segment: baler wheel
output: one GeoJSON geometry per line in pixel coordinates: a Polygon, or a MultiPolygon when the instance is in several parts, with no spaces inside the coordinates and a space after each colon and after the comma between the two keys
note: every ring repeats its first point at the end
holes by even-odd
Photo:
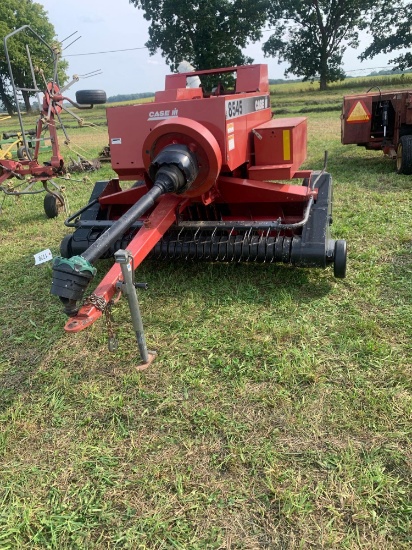
{"type": "Polygon", "coordinates": [[[347,254],[346,240],[338,240],[335,242],[334,253],[334,276],[337,278],[345,278],[346,274],[347,254]]]}
{"type": "Polygon", "coordinates": [[[64,199],[59,193],[55,194],[47,193],[44,199],[44,210],[48,218],[54,218],[58,216],[60,211],[64,208],[64,199]]]}
{"type": "Polygon", "coordinates": [[[412,135],[406,135],[401,137],[397,147],[396,170],[398,174],[403,174],[408,175],[412,174],[412,135]]]}

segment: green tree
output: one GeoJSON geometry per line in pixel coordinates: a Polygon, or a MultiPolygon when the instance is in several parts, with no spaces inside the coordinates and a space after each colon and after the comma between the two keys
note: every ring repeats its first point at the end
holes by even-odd
{"type": "MultiPolygon", "coordinates": [[[[29,24],[34,31],[48,44],[52,44],[55,39],[55,31],[53,25],[49,22],[43,6],[31,0],[1,0],[0,13],[0,36],[3,37],[24,25],[29,24]]],[[[21,32],[8,40],[8,47],[16,86],[23,88],[34,88],[26,48],[28,44],[34,67],[44,71],[46,79],[51,78],[51,56],[46,47],[29,32],[21,32]]],[[[3,40],[0,44],[0,99],[9,114],[13,114],[14,104],[14,98],[12,93],[9,72],[5,54],[3,40]]],[[[29,98],[35,93],[23,91],[22,96],[27,111],[31,110],[29,98]]],[[[68,62],[61,61],[59,67],[59,75],[62,82],[66,79],[65,71],[68,62]]],[[[43,88],[42,78],[39,73],[37,77],[39,88],[43,88]]]]}
{"type": "Polygon", "coordinates": [[[242,48],[246,47],[248,41],[255,41],[261,38],[261,29],[266,20],[268,0],[130,0],[131,3],[143,10],[145,18],[150,21],[149,40],[146,45],[152,55],[159,49],[171,69],[175,71],[181,60],[186,60],[199,70],[252,63],[252,59],[242,53],[242,48]]]}
{"type": "MultiPolygon", "coordinates": [[[[395,0],[389,3],[385,2],[380,2],[374,11],[370,26],[368,31],[372,36],[372,44],[361,54],[360,59],[371,58],[381,53],[389,53],[393,51],[412,47],[412,7],[411,2],[407,2],[400,0],[395,0]]],[[[390,61],[400,70],[412,69],[412,55],[409,51],[401,54],[390,61]]]]}
{"type": "Polygon", "coordinates": [[[312,81],[319,78],[321,90],[326,90],[328,82],[343,80],[345,75],[342,66],[343,55],[348,47],[357,48],[359,44],[359,30],[366,28],[369,14],[375,2],[368,0],[270,0],[269,22],[275,31],[264,45],[263,49],[266,55],[277,57],[280,63],[286,61],[290,65],[284,75],[292,74],[312,81]]]}

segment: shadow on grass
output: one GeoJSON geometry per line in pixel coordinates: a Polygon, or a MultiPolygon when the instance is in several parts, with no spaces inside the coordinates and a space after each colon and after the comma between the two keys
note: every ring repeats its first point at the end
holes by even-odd
{"type": "Polygon", "coordinates": [[[363,188],[369,190],[375,190],[381,193],[397,191],[412,190],[412,178],[408,175],[401,175],[396,173],[396,168],[395,161],[385,156],[380,151],[362,151],[363,155],[361,157],[359,149],[351,148],[353,146],[342,146],[342,150],[338,154],[336,149],[329,157],[327,170],[332,174],[334,181],[353,181],[363,188]]]}
{"type": "Polygon", "coordinates": [[[273,297],[276,293],[285,292],[294,300],[310,301],[310,297],[318,297],[326,295],[331,287],[329,281],[322,276],[313,282],[316,277],[309,276],[310,272],[322,274],[322,269],[306,269],[274,263],[254,263],[185,261],[183,260],[167,261],[148,258],[145,263],[146,268],[150,269],[155,279],[153,288],[169,289],[173,293],[182,296],[186,293],[195,293],[213,305],[218,304],[222,298],[234,297],[245,302],[256,302],[256,298],[263,298],[269,295],[273,297]],[[310,288],[310,293],[305,292],[310,288]]]}
{"type": "Polygon", "coordinates": [[[43,205],[45,193],[40,193],[31,197],[30,204],[24,196],[18,198],[0,193],[0,228],[3,232],[2,228],[11,229],[19,228],[23,225],[27,225],[39,222],[46,218],[43,205]],[[22,210],[27,211],[24,215],[21,214],[22,210]],[[2,215],[7,214],[7,219],[2,215]]]}

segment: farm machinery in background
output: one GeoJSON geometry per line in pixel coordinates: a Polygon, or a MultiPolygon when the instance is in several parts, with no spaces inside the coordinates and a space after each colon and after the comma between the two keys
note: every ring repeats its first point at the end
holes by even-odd
{"type": "Polygon", "coordinates": [[[61,54],[60,45],[52,46],[46,43],[29,25],[25,25],[4,37],[4,48],[9,71],[10,82],[13,92],[21,132],[6,132],[3,136],[4,140],[17,139],[12,145],[18,144],[17,159],[11,154],[11,148],[0,152],[0,190],[7,195],[16,196],[46,192],[44,200],[44,209],[47,216],[51,218],[55,217],[63,207],[67,210],[63,189],[55,182],[53,178],[64,178],[65,169],[64,160],[60,153],[57,128],[62,129],[67,145],[70,140],[60,115],[63,111],[68,113],[81,123],[81,119],[63,104],[67,102],[79,109],[90,109],[95,104],[102,104],[106,102],[106,93],[100,90],[81,90],[76,93],[76,103],[63,94],[73,84],[79,81],[80,76],[74,75],[72,81],[61,88],[58,79],[58,66],[61,54]],[[41,44],[52,68],[52,77],[48,80],[43,71],[34,64],[28,44],[26,44],[26,52],[32,79],[33,87],[28,89],[17,86],[8,46],[9,39],[22,32],[27,33],[41,44]],[[26,130],[20,104],[19,92],[36,92],[39,112],[35,130],[26,130]],[[39,163],[39,155],[45,140],[51,143],[51,159],[43,163],[39,163]],[[37,77],[42,81],[42,90],[37,83],[37,77]],[[9,181],[14,179],[20,180],[19,184],[9,181]]]}
{"type": "MultiPolygon", "coordinates": [[[[3,132],[0,142],[0,160],[9,159],[27,160],[27,153],[24,145],[22,132],[8,131],[10,132],[3,132]]],[[[26,133],[28,137],[28,145],[31,155],[33,155],[36,142],[31,140],[31,136],[36,136],[36,130],[30,130],[26,133]]],[[[51,151],[51,145],[46,143],[50,143],[50,138],[43,138],[39,148],[39,152],[51,151]]]]}
{"type": "Polygon", "coordinates": [[[356,144],[370,150],[379,150],[392,159],[396,159],[396,171],[400,174],[412,174],[412,91],[397,91],[383,92],[378,88],[378,91],[345,96],[343,102],[343,108],[341,118],[341,140],[343,144],[356,144]]]}
{"type": "MultiPolygon", "coordinates": [[[[119,291],[127,295],[142,361],[147,364],[148,358],[135,289],[134,271],[148,255],[170,261],[177,259],[230,262],[279,262],[296,266],[325,268],[332,264],[335,277],[344,278],[346,270],[346,241],[332,239],[329,232],[332,219],[332,180],[328,172],[299,169],[306,157],[307,141],[307,120],[301,117],[272,119],[267,67],[261,64],[166,75],[165,91],[156,92],[154,103],[107,108],[107,116],[112,166],[119,178],[96,182],[88,204],[64,222],[75,232],[63,239],[60,249],[61,256],[54,259],[51,292],[60,298],[69,317],[65,327],[67,332],[78,332],[95,322],[103,313],[107,314],[119,291]],[[116,262],[90,296],[86,297],[86,291],[96,272],[95,264],[98,259],[113,256],[116,262]],[[187,86],[197,78],[215,78],[218,84],[210,94],[199,86],[187,86]],[[236,75],[234,90],[225,90],[219,81],[228,74],[236,75]],[[136,182],[130,186],[121,186],[119,182],[136,182]]],[[[113,335],[109,330],[109,350],[114,348],[113,335]]]]}

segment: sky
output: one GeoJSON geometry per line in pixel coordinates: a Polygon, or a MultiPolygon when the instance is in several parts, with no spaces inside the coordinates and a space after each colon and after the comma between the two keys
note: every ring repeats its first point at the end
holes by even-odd
{"type": "MultiPolygon", "coordinates": [[[[170,71],[160,53],[150,56],[144,45],[148,38],[149,22],[144,19],[143,12],[132,5],[126,0],[38,0],[44,7],[48,14],[49,21],[54,25],[58,38],[62,40],[77,31],[73,37],[64,42],[64,46],[70,46],[62,53],[69,64],[68,73],[70,77],[74,74],[81,75],[100,69],[103,74],[87,79],[82,79],[70,88],[71,93],[81,89],[104,89],[108,97],[120,94],[155,92],[164,88],[164,78],[170,71]],[[95,52],[102,52],[132,48],[143,48],[129,51],[91,55],[95,52]],[[73,44],[69,45],[76,37],[82,37],[73,44]]],[[[349,48],[344,58],[344,68],[351,76],[360,76],[387,66],[389,61],[395,54],[381,55],[362,63],[356,58],[369,42],[366,33],[363,37],[359,52],[349,48]]],[[[264,41],[270,36],[270,32],[265,32],[261,43],[250,44],[243,52],[254,59],[254,63],[268,63],[270,79],[284,78],[285,64],[279,65],[276,59],[264,57],[261,48],[264,41]]]]}

